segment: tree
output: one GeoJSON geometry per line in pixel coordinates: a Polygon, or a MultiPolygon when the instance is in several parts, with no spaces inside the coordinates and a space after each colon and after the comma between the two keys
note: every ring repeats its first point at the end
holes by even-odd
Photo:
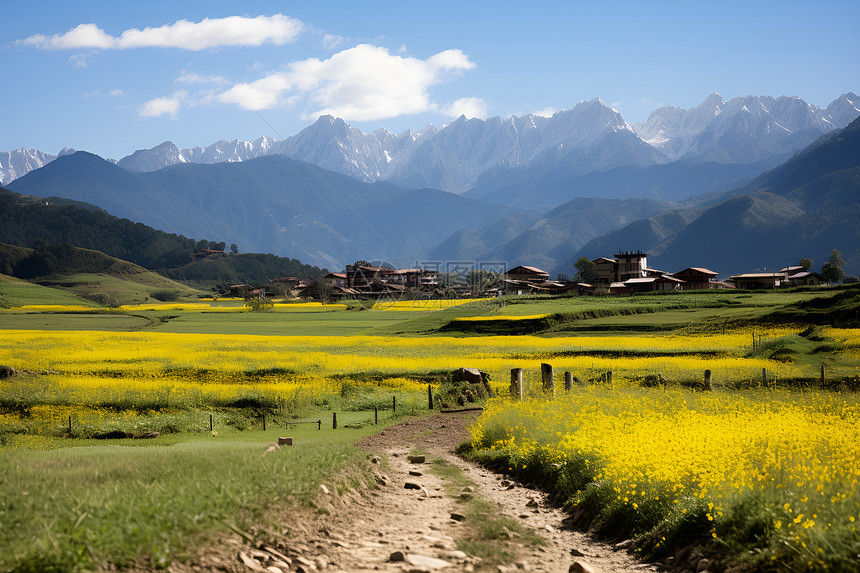
{"type": "Polygon", "coordinates": [[[811,259],[805,257],[799,260],[798,264],[801,268],[802,266],[803,271],[809,271],[812,267],[814,263],[811,259]]]}
{"type": "Polygon", "coordinates": [[[833,265],[840,268],[844,266],[844,260],[839,250],[833,249],[830,253],[828,262],[833,265]]]}
{"type": "Polygon", "coordinates": [[[233,255],[235,255],[239,253],[239,249],[237,245],[237,244],[234,243],[230,245],[230,250],[233,255]]]}
{"type": "Polygon", "coordinates": [[[574,279],[585,283],[594,283],[597,279],[597,272],[596,263],[585,257],[580,257],[574,265],[578,272],[574,279]]]}
{"type": "Polygon", "coordinates": [[[823,265],[820,273],[828,282],[835,283],[840,281],[844,278],[845,274],[841,267],[832,264],[828,262],[823,265]]]}
{"type": "Polygon", "coordinates": [[[481,269],[471,269],[466,275],[467,284],[471,285],[476,294],[482,294],[488,288],[499,281],[502,276],[498,273],[481,269]]]}
{"type": "Polygon", "coordinates": [[[833,249],[830,254],[828,262],[821,266],[821,275],[825,277],[829,282],[833,283],[841,281],[845,276],[842,266],[844,265],[844,260],[841,254],[837,249],[833,249]]]}
{"type": "Polygon", "coordinates": [[[567,273],[562,272],[558,274],[557,279],[560,282],[565,282],[569,281],[570,277],[567,273]]]}

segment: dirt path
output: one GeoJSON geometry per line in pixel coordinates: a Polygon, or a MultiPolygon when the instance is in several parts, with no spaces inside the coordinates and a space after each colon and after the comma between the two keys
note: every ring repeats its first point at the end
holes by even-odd
{"type": "Polygon", "coordinates": [[[468,438],[467,428],[474,416],[467,414],[439,414],[425,418],[404,421],[358,443],[376,456],[378,489],[340,494],[326,487],[320,498],[325,511],[303,530],[293,529],[290,540],[277,547],[236,543],[232,568],[223,562],[199,562],[191,569],[252,570],[273,573],[291,571],[402,572],[439,571],[532,571],[567,572],[575,562],[600,572],[660,571],[655,565],[639,563],[624,550],[592,540],[586,534],[565,528],[564,513],[548,504],[544,493],[518,485],[455,455],[455,448],[468,438]],[[457,542],[471,537],[479,524],[469,521],[468,500],[482,500],[483,506],[493,508],[486,522],[501,516],[520,525],[502,529],[502,537],[482,546],[494,553],[482,559],[459,550],[457,542]],[[425,463],[413,463],[408,457],[418,451],[426,456],[425,463]],[[438,467],[446,468],[441,476],[438,467]]]}

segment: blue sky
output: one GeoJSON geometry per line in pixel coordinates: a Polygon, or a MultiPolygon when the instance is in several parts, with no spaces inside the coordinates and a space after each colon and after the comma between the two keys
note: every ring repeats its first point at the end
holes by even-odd
{"type": "Polygon", "coordinates": [[[69,146],[117,159],[169,139],[181,146],[207,145],[221,139],[292,136],[322,113],[333,113],[364,131],[420,129],[430,123],[440,126],[462,113],[475,117],[508,116],[570,108],[580,101],[600,97],[631,122],[643,121],[659,105],[694,107],[714,91],[728,98],[746,95],[796,96],[823,107],[844,92],[860,90],[860,1],[576,2],[435,1],[431,2],[189,1],[106,2],[78,1],[3,2],[0,47],[4,85],[0,93],[0,150],[33,148],[52,153],[69,146]]]}

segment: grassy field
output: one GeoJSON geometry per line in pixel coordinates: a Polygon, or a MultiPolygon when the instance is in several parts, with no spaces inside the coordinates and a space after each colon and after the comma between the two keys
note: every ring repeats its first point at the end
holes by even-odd
{"type": "Polygon", "coordinates": [[[241,300],[158,302],[150,300],[115,308],[100,307],[63,291],[2,279],[0,283],[0,362],[22,373],[0,383],[0,466],[4,541],[0,548],[0,569],[75,571],[112,564],[123,568],[137,561],[159,566],[181,556],[197,536],[217,536],[231,516],[265,523],[265,506],[306,503],[319,480],[356,466],[361,458],[348,444],[372,429],[374,406],[387,424],[393,399],[402,415],[426,412],[428,383],[438,388],[446,373],[462,366],[487,370],[497,393],[506,395],[511,367],[523,368],[528,402],[494,401],[476,429],[475,445],[489,461],[559,491],[584,508],[616,488],[628,492],[640,488],[617,477],[628,471],[651,477],[644,492],[661,500],[610,500],[611,514],[587,513],[609,535],[633,535],[642,553],[657,556],[671,543],[699,543],[716,553],[756,551],[776,569],[835,569],[858,539],[849,517],[860,518],[855,482],[821,480],[825,470],[849,479],[856,464],[834,435],[854,439],[857,417],[856,389],[860,378],[860,329],[808,326],[835,316],[853,317],[856,295],[852,290],[745,293],[694,293],[657,296],[476,300],[440,309],[429,302],[368,305],[277,304],[270,312],[248,312],[241,300]],[[294,419],[322,419],[327,429],[336,411],[341,430],[310,431],[307,427],[291,430],[303,443],[288,454],[299,465],[321,469],[316,475],[291,475],[296,487],[285,492],[253,465],[279,464],[281,458],[257,457],[276,434],[270,426],[294,419]],[[749,482],[751,468],[775,448],[791,454],[778,463],[788,473],[814,454],[816,475],[799,485],[740,493],[730,485],[749,482]],[[681,454],[658,446],[670,443],[678,428],[726,438],[696,451],[712,465],[688,467],[681,454]],[[650,419],[666,426],[641,426],[645,436],[663,431],[664,442],[633,446],[613,433],[650,419]],[[554,401],[543,394],[539,370],[544,361],[554,365],[559,387],[554,401]],[[723,447],[752,440],[760,457],[748,462],[723,447]],[[570,370],[581,383],[570,396],[561,393],[561,372],[570,370]],[[821,490],[836,499],[826,510],[796,504],[795,499],[823,500],[821,490]],[[812,546],[795,532],[825,525],[829,529],[812,546]],[[226,460],[244,480],[217,474],[213,460],[226,460]],[[137,437],[158,432],[156,440],[93,440],[117,435],[137,437]],[[662,503],[679,483],[686,488],[667,510],[662,503]],[[713,392],[699,393],[705,369],[711,371],[713,392]],[[686,523],[706,535],[689,539],[679,536],[686,523]],[[838,557],[809,556],[802,543],[838,557]],[[663,475],[676,457],[681,475],[663,475]],[[767,428],[794,427],[795,433],[767,433],[767,428]],[[590,498],[591,477],[603,484],[590,498]],[[193,483],[184,481],[186,473],[205,477],[193,483]],[[819,379],[822,364],[827,374],[823,387],[819,379]],[[661,466],[637,463],[642,456],[661,466]],[[217,434],[209,433],[210,414],[217,434]],[[154,525],[140,524],[137,513],[154,525]],[[271,429],[262,433],[263,416],[271,429]]]}

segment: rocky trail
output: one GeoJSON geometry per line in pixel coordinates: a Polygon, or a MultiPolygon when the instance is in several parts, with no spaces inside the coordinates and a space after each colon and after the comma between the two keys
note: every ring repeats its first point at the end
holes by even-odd
{"type": "Polygon", "coordinates": [[[641,563],[625,551],[625,544],[614,546],[592,540],[587,534],[565,527],[566,514],[550,504],[545,494],[509,480],[457,456],[454,449],[468,438],[467,428],[475,413],[443,414],[404,421],[358,443],[374,454],[374,474],[379,488],[341,493],[322,485],[320,499],[322,513],[291,521],[290,538],[270,545],[236,536],[215,552],[203,555],[193,562],[170,567],[176,571],[266,571],[270,573],[293,571],[370,572],[494,571],[500,573],[518,571],[548,571],[643,572],[660,570],[656,565],[641,563]],[[491,531],[480,532],[483,525],[491,531]]]}

